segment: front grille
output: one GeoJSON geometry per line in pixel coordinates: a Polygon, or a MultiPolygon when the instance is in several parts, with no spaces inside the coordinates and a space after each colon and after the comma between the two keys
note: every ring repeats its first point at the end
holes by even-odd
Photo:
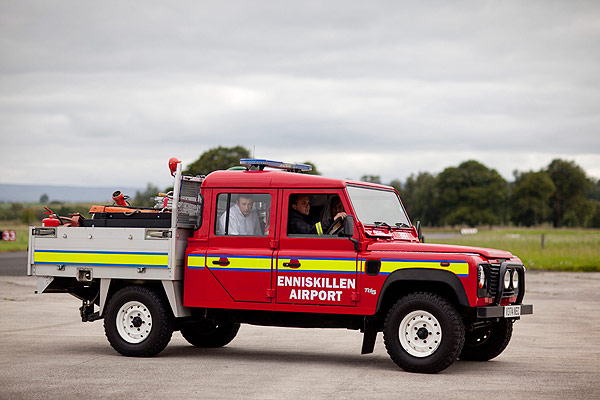
{"type": "MultiPolygon", "coordinates": [[[[498,286],[503,283],[500,276],[500,263],[492,263],[488,265],[489,282],[488,280],[488,292],[490,296],[495,298],[498,291],[498,286]]],[[[504,290],[502,297],[505,298],[516,296],[513,288],[509,288],[508,290],[504,290]]]]}

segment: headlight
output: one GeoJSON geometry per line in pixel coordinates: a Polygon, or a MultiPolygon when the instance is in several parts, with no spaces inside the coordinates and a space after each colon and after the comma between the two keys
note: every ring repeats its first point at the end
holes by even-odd
{"type": "Polygon", "coordinates": [[[480,265],[478,268],[478,287],[480,288],[484,288],[486,279],[484,267],[480,265]]]}
{"type": "Polygon", "coordinates": [[[513,289],[517,290],[519,285],[519,275],[517,270],[514,270],[512,273],[512,283],[513,289]]]}
{"type": "Polygon", "coordinates": [[[508,290],[510,286],[511,280],[511,272],[510,270],[506,270],[504,276],[504,289],[508,290]]]}

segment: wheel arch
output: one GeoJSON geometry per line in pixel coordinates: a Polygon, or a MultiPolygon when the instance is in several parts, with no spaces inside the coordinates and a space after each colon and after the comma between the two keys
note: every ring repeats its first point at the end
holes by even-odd
{"type": "Polygon", "coordinates": [[[448,271],[432,269],[410,268],[395,271],[388,276],[381,290],[376,309],[376,314],[389,309],[399,297],[412,292],[423,291],[436,293],[445,297],[450,301],[457,305],[469,307],[468,299],[461,280],[454,274],[448,271]]]}
{"type": "Polygon", "coordinates": [[[146,280],[142,281],[138,280],[120,279],[102,279],[100,287],[100,315],[104,316],[106,310],[105,306],[110,300],[112,296],[122,288],[126,286],[135,285],[149,287],[167,299],[173,314],[176,318],[191,316],[190,308],[183,307],[182,296],[182,281],[162,280],[146,280]]]}

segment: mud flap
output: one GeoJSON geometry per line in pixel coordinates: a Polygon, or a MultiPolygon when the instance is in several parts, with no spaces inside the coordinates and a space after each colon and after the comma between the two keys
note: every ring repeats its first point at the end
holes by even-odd
{"type": "Polygon", "coordinates": [[[363,342],[362,345],[361,354],[368,354],[373,353],[374,348],[376,341],[378,331],[376,323],[369,317],[365,317],[363,342]]]}

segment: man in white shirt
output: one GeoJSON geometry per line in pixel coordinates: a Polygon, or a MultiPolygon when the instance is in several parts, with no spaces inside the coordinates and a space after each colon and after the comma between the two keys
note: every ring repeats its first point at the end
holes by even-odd
{"type": "MultiPolygon", "coordinates": [[[[263,236],[257,212],[253,208],[254,201],[252,195],[246,194],[240,194],[235,204],[229,209],[229,222],[227,235],[229,235],[263,236]]],[[[223,213],[219,219],[218,234],[225,234],[225,229],[227,213],[223,213]]]]}

